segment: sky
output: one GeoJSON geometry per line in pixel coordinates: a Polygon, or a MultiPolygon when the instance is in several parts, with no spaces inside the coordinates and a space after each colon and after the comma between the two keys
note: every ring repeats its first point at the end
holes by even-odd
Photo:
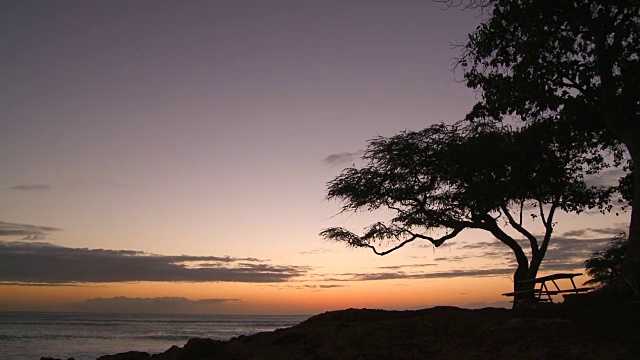
{"type": "MultiPolygon", "coordinates": [[[[325,200],[326,183],[348,166],[357,164],[368,139],[463,119],[479,96],[461,83],[462,76],[452,68],[461,51],[457,46],[482,20],[481,14],[424,0],[381,1],[291,0],[261,1],[97,1],[53,1],[2,1],[0,14],[0,162],[0,311],[30,310],[51,311],[166,312],[244,314],[309,314],[345,308],[412,309],[440,305],[475,307],[508,305],[500,294],[512,290],[513,260],[503,245],[484,233],[465,232],[437,249],[427,243],[411,245],[384,257],[323,240],[318,234],[326,227],[341,226],[357,231],[389,214],[339,214],[341,204],[325,200]]],[[[628,224],[628,213],[617,216],[588,212],[581,215],[560,214],[552,245],[542,272],[578,271],[589,252],[603,247],[628,224]]]]}

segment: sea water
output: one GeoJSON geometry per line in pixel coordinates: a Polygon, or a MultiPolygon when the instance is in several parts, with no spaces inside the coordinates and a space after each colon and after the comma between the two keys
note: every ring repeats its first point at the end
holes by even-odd
{"type": "Polygon", "coordinates": [[[119,353],[133,350],[159,354],[174,345],[183,346],[190,338],[203,337],[221,340],[227,340],[235,336],[252,334],[292,326],[305,320],[310,316],[234,315],[177,315],[131,314],[61,313],[28,312],[0,312],[0,358],[10,360],[38,360],[42,357],[52,357],[66,360],[71,357],[77,360],[92,360],[102,355],[119,353]]]}

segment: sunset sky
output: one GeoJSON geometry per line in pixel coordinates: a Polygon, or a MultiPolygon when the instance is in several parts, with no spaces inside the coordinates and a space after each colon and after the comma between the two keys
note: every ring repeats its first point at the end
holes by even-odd
{"type": "MultiPolygon", "coordinates": [[[[305,0],[247,1],[4,1],[0,3],[0,165],[0,310],[207,312],[239,314],[306,314],[351,307],[408,309],[439,305],[477,306],[506,304],[500,294],[512,289],[513,262],[507,248],[487,234],[468,231],[437,249],[427,243],[415,244],[384,257],[325,241],[317,234],[326,227],[342,226],[357,231],[387,214],[338,214],[340,204],[324,200],[326,184],[345,167],[356,163],[369,138],[462,119],[476,100],[476,94],[460,83],[462,75],[451,70],[460,50],[453,47],[483,20],[478,11],[450,9],[428,0],[379,1],[305,0]]],[[[628,214],[602,216],[594,211],[579,216],[561,214],[544,272],[581,270],[581,263],[591,251],[602,247],[628,223],[628,214]]]]}

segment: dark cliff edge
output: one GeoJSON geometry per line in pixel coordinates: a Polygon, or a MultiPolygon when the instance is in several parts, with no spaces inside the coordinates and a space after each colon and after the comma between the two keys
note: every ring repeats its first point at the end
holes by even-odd
{"type": "Polygon", "coordinates": [[[312,360],[359,359],[497,359],[640,359],[640,304],[631,302],[614,306],[567,304],[542,305],[535,308],[516,310],[489,308],[473,310],[450,307],[438,307],[413,311],[391,311],[360,309],[350,309],[324,313],[313,317],[293,327],[220,341],[200,338],[191,339],[182,347],[174,346],[160,354],[132,352],[101,356],[98,360],[132,360],[267,359],[308,359],[312,360]]]}

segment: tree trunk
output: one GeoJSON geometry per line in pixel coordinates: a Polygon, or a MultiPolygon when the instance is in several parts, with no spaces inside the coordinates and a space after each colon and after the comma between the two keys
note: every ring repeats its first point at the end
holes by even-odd
{"type": "Polygon", "coordinates": [[[534,282],[530,282],[523,284],[518,282],[525,280],[532,280],[536,278],[540,266],[544,257],[546,251],[541,251],[533,255],[529,266],[525,263],[519,265],[514,275],[514,292],[525,292],[514,297],[514,309],[518,304],[527,303],[534,303],[538,301],[535,294],[535,289],[536,285],[534,282]]]}
{"type": "Polygon", "coordinates": [[[536,278],[543,259],[545,254],[546,253],[541,251],[532,256],[531,264],[528,270],[528,274],[527,275],[528,279],[534,279],[536,278]]]}
{"type": "Polygon", "coordinates": [[[624,142],[630,154],[633,165],[633,192],[631,216],[628,237],[628,252],[625,261],[624,267],[626,275],[626,280],[633,292],[634,297],[640,296],[640,209],[637,208],[640,206],[640,133],[624,142]]]}
{"type": "MultiPolygon", "coordinates": [[[[546,253],[552,235],[553,229],[552,225],[546,225],[546,229],[544,238],[541,245],[537,251],[533,251],[531,257],[531,261],[528,272],[529,279],[535,279],[546,253]]],[[[548,221],[547,219],[548,224],[551,224],[553,220],[553,216],[555,212],[555,205],[550,211],[548,221]]]]}
{"type": "Polygon", "coordinates": [[[519,244],[510,236],[500,229],[495,220],[487,214],[483,215],[482,220],[485,226],[483,229],[490,231],[494,236],[510,248],[514,254],[518,265],[514,275],[514,298],[513,307],[515,308],[519,303],[533,301],[535,297],[533,291],[527,292],[534,289],[535,284],[532,283],[522,284],[521,281],[528,280],[528,275],[529,263],[527,257],[519,244]]]}
{"type": "Polygon", "coordinates": [[[520,283],[525,280],[529,280],[534,278],[530,277],[528,263],[526,258],[522,259],[517,257],[518,262],[518,266],[514,274],[514,292],[516,293],[514,296],[513,309],[523,303],[531,303],[535,301],[535,295],[534,293],[535,283],[532,282],[523,284],[524,283],[520,283]]]}

